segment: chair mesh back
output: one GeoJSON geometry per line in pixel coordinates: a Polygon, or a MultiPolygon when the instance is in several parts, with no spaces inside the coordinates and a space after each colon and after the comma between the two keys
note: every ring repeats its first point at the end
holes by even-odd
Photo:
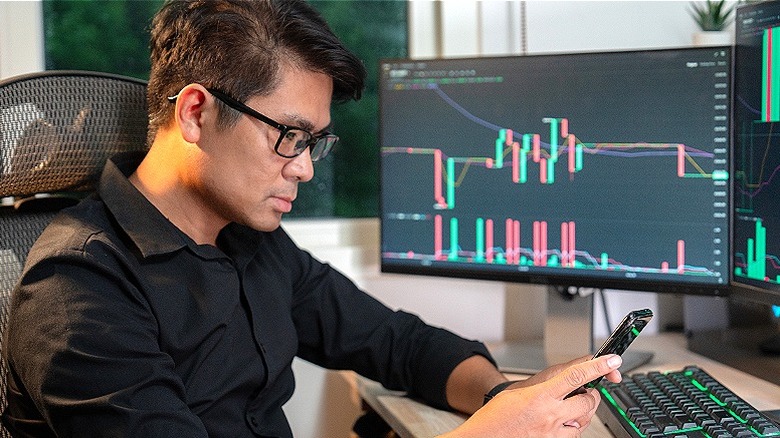
{"type": "Polygon", "coordinates": [[[88,190],[92,188],[106,159],[117,152],[145,148],[147,125],[145,86],[143,82],[108,76],[98,76],[82,74],[48,74],[0,83],[0,131],[2,144],[0,156],[0,193],[4,196],[23,196],[37,193],[70,190],[88,190]]]}
{"type": "MultiPolygon", "coordinates": [[[[143,81],[112,75],[88,72],[64,72],[50,71],[0,81],[0,200],[6,201],[0,208],[0,351],[4,337],[11,293],[17,282],[31,246],[56,213],[46,206],[47,199],[38,194],[77,193],[84,194],[94,190],[107,157],[119,152],[146,150],[147,123],[146,86],[143,81]],[[17,203],[12,207],[12,200],[35,196],[35,211],[16,207],[30,204],[17,203]]],[[[0,413],[7,406],[6,391],[7,364],[4,355],[0,362],[0,413]]],[[[7,431],[0,425],[0,438],[9,436],[7,431]]]]}
{"type": "MultiPolygon", "coordinates": [[[[30,248],[41,232],[49,222],[55,213],[17,213],[8,209],[0,209],[0,261],[0,333],[4,333],[8,320],[8,309],[11,293],[18,279],[30,248]]],[[[8,369],[4,356],[0,362],[0,408],[4,409],[7,405],[6,391],[7,387],[6,380],[8,369]]],[[[0,426],[0,437],[8,437],[7,432],[0,426]]],[[[0,350],[2,349],[5,337],[0,337],[0,350]]]]}

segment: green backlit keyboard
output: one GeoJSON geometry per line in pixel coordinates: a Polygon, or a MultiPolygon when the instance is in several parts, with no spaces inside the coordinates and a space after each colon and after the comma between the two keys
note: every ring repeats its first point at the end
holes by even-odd
{"type": "Polygon", "coordinates": [[[597,415],[617,437],[649,438],[690,437],[724,438],[729,437],[780,437],[780,427],[771,420],[698,367],[690,366],[680,371],[663,373],[653,372],[625,376],[620,384],[603,381],[597,386],[602,396],[597,415]]]}

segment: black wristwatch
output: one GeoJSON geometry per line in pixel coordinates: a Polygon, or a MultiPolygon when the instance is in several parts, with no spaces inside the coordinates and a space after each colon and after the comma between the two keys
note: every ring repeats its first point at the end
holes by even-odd
{"type": "Polygon", "coordinates": [[[499,393],[504,390],[511,385],[518,381],[507,381],[501,383],[497,385],[484,395],[483,406],[486,404],[499,393]]]}

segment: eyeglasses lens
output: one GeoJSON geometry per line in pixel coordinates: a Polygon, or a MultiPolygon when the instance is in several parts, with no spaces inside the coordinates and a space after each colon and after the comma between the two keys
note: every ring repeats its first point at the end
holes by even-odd
{"type": "Polygon", "coordinates": [[[308,148],[310,148],[310,156],[312,161],[316,161],[326,156],[338,140],[337,136],[331,134],[327,134],[318,138],[313,137],[307,131],[291,128],[280,138],[276,153],[289,158],[297,156],[304,152],[308,148]]]}
{"type": "Polygon", "coordinates": [[[338,140],[337,136],[329,134],[318,139],[311,149],[311,157],[312,161],[316,161],[325,157],[326,157],[332,148],[338,140]]]}

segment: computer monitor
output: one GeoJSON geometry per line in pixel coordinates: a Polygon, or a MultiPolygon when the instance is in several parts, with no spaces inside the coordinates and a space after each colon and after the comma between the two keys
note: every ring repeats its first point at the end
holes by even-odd
{"type": "Polygon", "coordinates": [[[734,86],[735,98],[734,114],[735,126],[734,157],[734,277],[735,293],[772,305],[780,305],[780,131],[780,97],[780,2],[761,2],[738,8],[736,17],[735,80],[734,86]]]}
{"type": "Polygon", "coordinates": [[[709,47],[653,50],[452,59],[382,60],[380,71],[380,168],[381,268],[385,272],[447,276],[552,285],[566,292],[571,286],[716,295],[726,294],[729,281],[731,47],[709,47]]]}
{"type": "Polygon", "coordinates": [[[780,320],[780,2],[762,2],[741,6],[737,9],[735,25],[734,106],[734,133],[733,264],[733,298],[763,304],[769,322],[765,328],[767,334],[758,346],[767,354],[780,355],[780,334],[777,322],[770,319],[780,320]]]}

